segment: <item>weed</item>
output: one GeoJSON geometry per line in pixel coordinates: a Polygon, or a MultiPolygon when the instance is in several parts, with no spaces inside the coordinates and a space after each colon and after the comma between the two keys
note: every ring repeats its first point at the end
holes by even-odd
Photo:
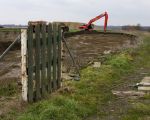
{"type": "Polygon", "coordinates": [[[13,32],[11,31],[16,32],[20,32],[20,29],[18,28],[0,28],[0,31],[4,32],[8,32],[10,31],[13,32]]]}
{"type": "Polygon", "coordinates": [[[75,32],[79,32],[79,30],[75,29],[70,29],[69,32],[73,32],[71,33],[75,32]]]}
{"type": "Polygon", "coordinates": [[[0,87],[0,96],[11,96],[15,94],[16,94],[16,93],[18,89],[17,84],[15,83],[10,83],[12,84],[2,85],[0,87]]]}
{"type": "Polygon", "coordinates": [[[141,103],[134,103],[133,106],[133,108],[128,111],[128,114],[124,116],[122,120],[143,120],[145,116],[146,117],[150,115],[150,105],[148,105],[141,103]]]}
{"type": "Polygon", "coordinates": [[[51,100],[46,100],[37,104],[29,109],[25,114],[18,119],[20,120],[24,120],[28,119],[33,120],[37,118],[41,120],[47,120],[47,119],[51,120],[55,118],[55,119],[60,120],[63,118],[65,120],[71,120],[69,119],[75,120],[79,120],[87,117],[97,111],[97,106],[103,105],[114,98],[113,94],[111,92],[111,87],[118,81],[119,81],[120,76],[121,78],[120,73],[127,73],[122,71],[125,70],[126,71],[130,70],[130,63],[131,59],[130,59],[129,55],[119,54],[121,55],[115,56],[114,56],[108,61],[106,65],[102,65],[102,67],[100,68],[95,68],[89,67],[81,71],[81,81],[79,82],[72,82],[71,86],[73,86],[76,90],[72,93],[66,93],[62,95],[54,96],[56,97],[51,98],[51,100]],[[121,72],[115,72],[117,71],[115,70],[119,71],[121,72]],[[33,115],[31,118],[31,114],[33,115]]]}

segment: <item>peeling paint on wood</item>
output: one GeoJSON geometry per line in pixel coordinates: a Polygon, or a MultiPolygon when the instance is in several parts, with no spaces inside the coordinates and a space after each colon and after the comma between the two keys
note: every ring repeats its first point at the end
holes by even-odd
{"type": "Polygon", "coordinates": [[[28,100],[27,97],[27,75],[26,66],[27,62],[26,64],[27,61],[26,59],[27,53],[27,30],[26,29],[22,29],[21,32],[21,55],[22,59],[20,60],[22,61],[21,64],[22,62],[21,67],[22,72],[21,70],[22,75],[21,73],[22,79],[22,97],[23,101],[27,101],[28,100]]]}

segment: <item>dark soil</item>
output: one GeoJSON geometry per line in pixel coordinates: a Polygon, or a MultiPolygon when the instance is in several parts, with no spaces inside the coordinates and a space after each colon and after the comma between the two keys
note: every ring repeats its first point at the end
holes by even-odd
{"type": "MultiPolygon", "coordinates": [[[[10,41],[6,42],[0,42],[0,54],[1,54],[13,43],[10,41]]],[[[11,51],[18,50],[22,49],[21,48],[21,43],[17,43],[16,45],[15,43],[15,46],[11,48],[11,51]]]]}

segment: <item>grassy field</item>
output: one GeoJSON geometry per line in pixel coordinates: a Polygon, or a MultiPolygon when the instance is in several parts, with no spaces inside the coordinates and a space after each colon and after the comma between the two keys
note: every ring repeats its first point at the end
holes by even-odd
{"type": "MultiPolygon", "coordinates": [[[[123,83],[122,79],[130,74],[134,73],[138,68],[143,67],[150,68],[150,36],[145,36],[144,41],[142,45],[135,49],[125,50],[114,55],[109,55],[105,57],[105,61],[100,68],[94,68],[90,66],[82,70],[81,71],[81,80],[77,82],[73,81],[63,83],[66,87],[62,88],[61,90],[47,97],[47,99],[41,101],[27,106],[21,113],[14,110],[7,115],[4,120],[8,120],[12,119],[19,120],[86,120],[92,116],[96,115],[100,118],[105,115],[104,113],[99,111],[101,108],[105,108],[105,105],[112,101],[113,102],[116,98],[116,96],[112,94],[112,89],[116,86],[123,83]]],[[[143,117],[150,115],[150,104],[145,104],[141,102],[136,103],[132,105],[132,106],[125,114],[121,116],[120,120],[144,120],[143,117]]],[[[150,95],[146,95],[143,99],[148,100],[150,99],[150,95]]]]}
{"type": "Polygon", "coordinates": [[[18,28],[0,28],[0,33],[1,31],[4,32],[10,32],[14,31],[15,33],[15,31],[18,32],[21,30],[18,28]]]}

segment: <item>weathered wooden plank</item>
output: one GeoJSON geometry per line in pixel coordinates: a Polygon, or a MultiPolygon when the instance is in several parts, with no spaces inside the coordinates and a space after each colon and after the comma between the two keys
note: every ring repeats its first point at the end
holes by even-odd
{"type": "MultiPolygon", "coordinates": [[[[33,65],[33,72],[37,71],[36,70],[36,66],[33,65]]],[[[53,64],[53,59],[51,62],[51,67],[53,64]]],[[[48,67],[48,62],[46,62],[46,67],[48,67]]],[[[40,64],[40,69],[42,69],[42,64],[40,64]]],[[[58,65],[58,62],[57,63],[58,65]]],[[[51,71],[52,71],[52,70],[51,69],[51,71]]]]}
{"type": "Polygon", "coordinates": [[[52,83],[51,85],[52,82],[52,78],[51,80],[52,76],[51,74],[52,74],[51,66],[52,68],[52,26],[51,22],[48,26],[48,47],[47,45],[48,49],[47,53],[48,57],[48,66],[47,70],[48,84],[48,91],[51,92],[52,90],[52,83]]]}
{"type": "Polygon", "coordinates": [[[42,95],[43,97],[46,93],[46,24],[42,24],[41,30],[42,38],[41,54],[41,62],[42,66],[41,75],[41,81],[42,95]]]}
{"type": "Polygon", "coordinates": [[[41,89],[40,91],[41,84],[39,83],[41,83],[41,79],[39,78],[41,78],[40,71],[40,25],[39,24],[35,26],[35,43],[36,47],[35,48],[35,64],[36,68],[35,73],[35,81],[36,93],[35,91],[36,95],[36,98],[35,99],[37,100],[41,98],[41,91],[40,93],[41,89]]]}
{"type": "Polygon", "coordinates": [[[53,86],[55,91],[57,88],[57,74],[56,76],[57,72],[57,65],[56,67],[57,63],[57,47],[56,49],[57,41],[57,30],[56,26],[57,28],[56,23],[53,23],[53,86]]]}
{"type": "Polygon", "coordinates": [[[27,39],[28,53],[27,51],[28,55],[28,100],[29,102],[33,102],[33,26],[31,25],[29,25],[27,33],[27,37],[28,35],[27,39]]]}
{"type": "Polygon", "coordinates": [[[28,99],[27,95],[28,93],[28,89],[27,86],[28,88],[27,82],[28,84],[27,80],[28,81],[26,68],[27,64],[27,58],[26,60],[27,54],[27,30],[26,29],[22,29],[21,32],[21,72],[22,86],[22,97],[23,101],[26,101],[27,103],[28,99]]]}
{"type": "Polygon", "coordinates": [[[51,22],[46,29],[46,23],[39,23],[35,25],[29,23],[28,31],[26,30],[21,31],[23,32],[21,36],[22,46],[22,82],[23,86],[22,91],[22,96],[23,100],[31,102],[33,102],[34,98],[34,96],[36,101],[40,99],[45,95],[47,91],[50,92],[57,89],[61,86],[61,52],[62,43],[61,38],[62,40],[62,34],[60,26],[59,25],[59,29],[55,22],[52,26],[51,22]],[[34,35],[33,30],[33,28],[35,33],[34,35]],[[34,75],[35,72],[35,77],[34,75]]]}
{"type": "Polygon", "coordinates": [[[62,27],[58,26],[58,38],[57,36],[58,40],[58,59],[57,72],[57,82],[58,86],[57,84],[58,88],[60,88],[61,82],[61,45],[62,39],[61,41],[62,35],[61,28],[62,27]]]}
{"type": "Polygon", "coordinates": [[[150,91],[150,86],[139,86],[138,89],[140,91],[150,91]]]}

